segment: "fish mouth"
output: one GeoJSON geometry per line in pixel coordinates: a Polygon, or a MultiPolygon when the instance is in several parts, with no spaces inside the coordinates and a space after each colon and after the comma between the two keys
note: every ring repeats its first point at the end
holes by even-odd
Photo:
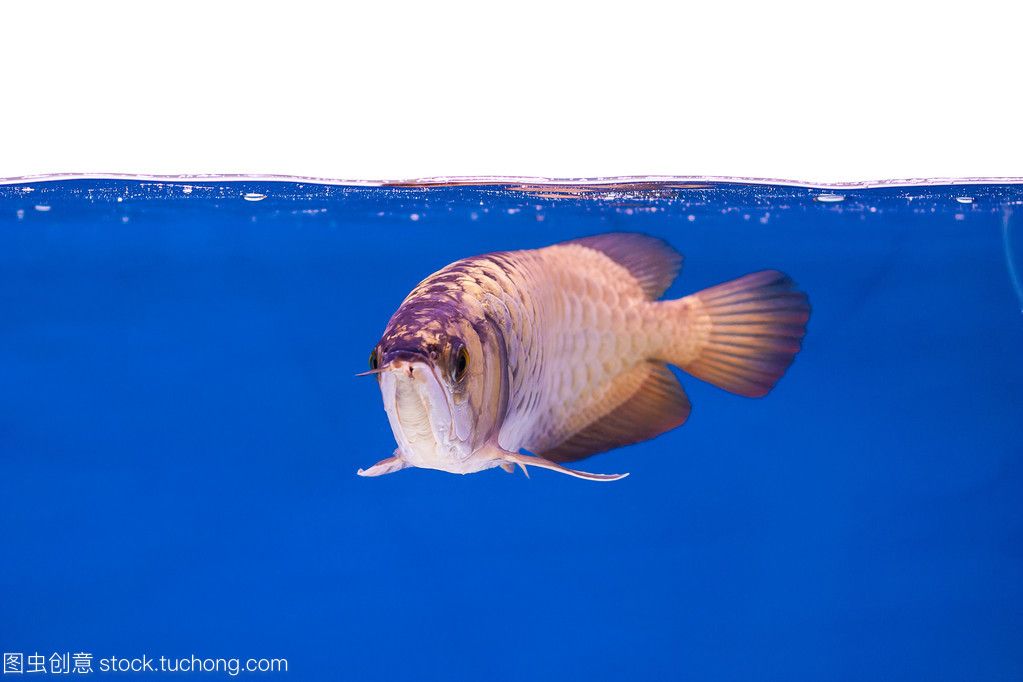
{"type": "MultiPolygon", "coordinates": [[[[425,353],[417,350],[398,350],[389,352],[385,357],[379,369],[383,372],[389,372],[404,375],[413,380],[419,385],[424,381],[428,381],[432,378],[433,383],[439,390],[442,385],[435,369],[425,353]]],[[[446,404],[446,395],[442,389],[436,392],[444,396],[446,404]]]]}
{"type": "Polygon", "coordinates": [[[356,377],[369,376],[378,376],[405,366],[409,367],[408,371],[412,372],[411,363],[422,363],[431,366],[427,354],[423,351],[416,349],[398,349],[390,351],[384,355],[382,362],[377,366],[369,370],[355,374],[356,377]]]}
{"type": "Polygon", "coordinates": [[[394,363],[406,362],[409,363],[423,363],[429,365],[429,357],[425,350],[418,348],[395,348],[389,350],[383,354],[381,368],[384,368],[394,363]]]}
{"type": "Polygon", "coordinates": [[[411,373],[413,369],[413,364],[418,363],[430,366],[429,359],[424,351],[417,349],[397,349],[386,352],[379,366],[367,371],[357,373],[355,377],[370,376],[379,376],[392,371],[403,369],[411,373]]]}
{"type": "Polygon", "coordinates": [[[400,351],[388,355],[388,359],[381,368],[380,385],[392,430],[403,454],[413,465],[447,469],[445,463],[458,459],[452,404],[435,369],[422,353],[400,351]]]}

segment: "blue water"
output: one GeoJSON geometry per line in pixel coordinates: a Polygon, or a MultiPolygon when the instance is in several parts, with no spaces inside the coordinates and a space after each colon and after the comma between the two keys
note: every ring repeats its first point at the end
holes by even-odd
{"type": "Polygon", "coordinates": [[[528,191],[499,186],[380,188],[265,182],[154,183],[119,180],[80,180],[0,186],[0,643],[3,652],[90,652],[96,657],[284,657],[290,672],[266,678],[361,680],[1007,680],[1023,678],[1023,315],[1017,274],[1023,270],[1023,186],[945,186],[843,190],[740,185],[528,191]],[[455,259],[494,250],[528,248],[615,229],[663,236],[687,256],[671,298],[763,268],[783,269],[808,293],[814,308],[803,350],[775,390],[761,401],[739,398],[683,375],[694,409],[687,425],[654,440],[587,459],[580,469],[633,474],[617,484],[596,484],[536,470],[529,479],[495,470],[465,477],[420,469],[368,480],[354,474],[395,448],[374,380],[355,378],[394,309],[421,278],[455,259]]]}

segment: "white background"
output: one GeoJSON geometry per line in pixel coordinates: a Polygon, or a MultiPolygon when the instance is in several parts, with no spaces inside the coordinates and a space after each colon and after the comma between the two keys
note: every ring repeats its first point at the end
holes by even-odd
{"type": "Polygon", "coordinates": [[[6,3],[0,13],[2,73],[0,111],[0,177],[70,172],[285,174],[370,180],[452,175],[527,175],[557,177],[663,174],[748,176],[826,181],[959,176],[1023,176],[1021,11],[1018,2],[730,2],[671,3],[630,0],[621,3],[364,1],[357,4],[172,2],[6,3]]]}

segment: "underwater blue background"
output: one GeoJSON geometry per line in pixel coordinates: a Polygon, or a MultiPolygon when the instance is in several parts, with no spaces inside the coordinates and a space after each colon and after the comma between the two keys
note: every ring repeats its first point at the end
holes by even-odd
{"type": "Polygon", "coordinates": [[[374,188],[285,183],[80,180],[0,186],[0,650],[22,652],[85,651],[100,656],[287,657],[292,679],[382,680],[703,679],[738,680],[1006,680],[1023,678],[1023,317],[1010,267],[1023,268],[1023,186],[916,187],[842,191],[844,202],[819,201],[817,189],[735,185],[628,187],[583,194],[484,187],[374,188]],[[495,250],[527,248],[615,229],[664,236],[687,257],[671,298],[767,267],[785,270],[808,294],[814,308],[803,350],[775,390],[761,401],[740,398],[683,375],[694,409],[687,425],[652,441],[593,457],[581,469],[633,474],[619,483],[597,484],[536,470],[529,479],[495,470],[465,477],[418,469],[366,480],[354,472],[389,455],[395,446],[374,380],[356,377],[392,312],[420,278],[458,258],[495,250]]]}

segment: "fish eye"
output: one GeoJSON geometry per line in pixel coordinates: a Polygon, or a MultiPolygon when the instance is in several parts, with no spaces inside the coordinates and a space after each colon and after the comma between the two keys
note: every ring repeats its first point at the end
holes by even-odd
{"type": "Polygon", "coordinates": [[[371,370],[377,370],[379,365],[377,349],[375,347],[369,355],[369,366],[371,370]]]}
{"type": "Polygon", "coordinates": [[[452,370],[452,376],[455,382],[461,381],[465,375],[468,368],[469,360],[469,355],[466,347],[462,346],[457,353],[452,370]]]}

